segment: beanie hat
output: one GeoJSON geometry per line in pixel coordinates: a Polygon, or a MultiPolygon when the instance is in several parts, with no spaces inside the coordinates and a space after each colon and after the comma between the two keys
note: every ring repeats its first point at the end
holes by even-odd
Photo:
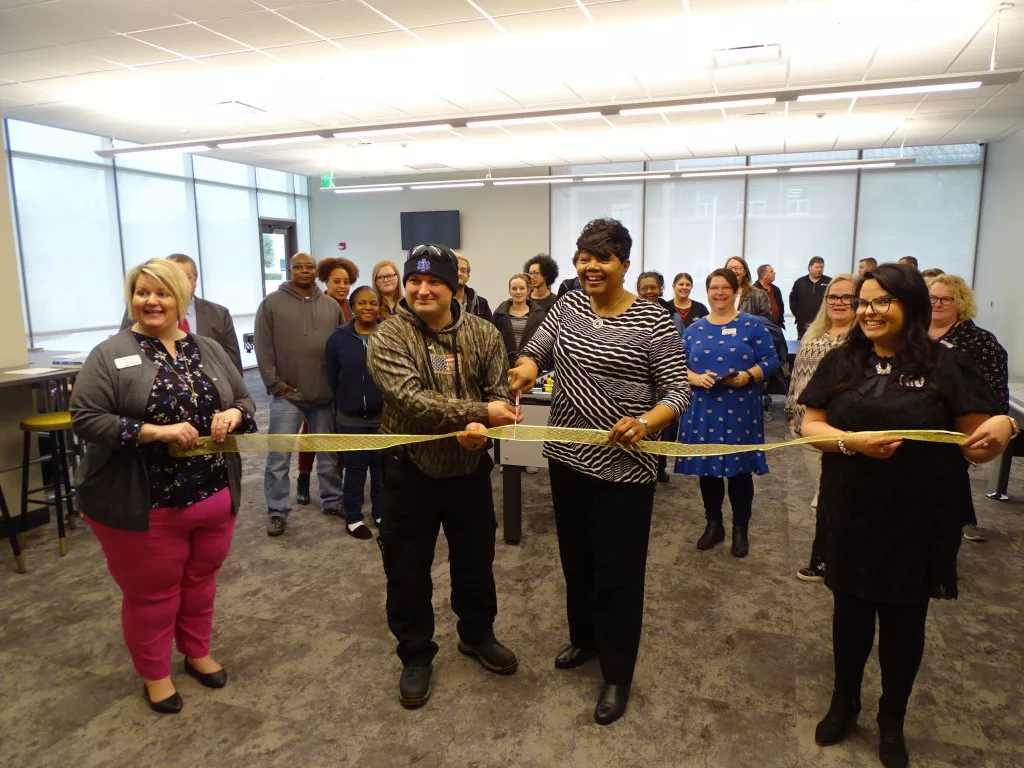
{"type": "Polygon", "coordinates": [[[433,276],[441,280],[455,294],[458,290],[458,258],[448,246],[435,244],[421,244],[410,249],[403,269],[403,286],[412,274],[421,274],[433,276]]]}

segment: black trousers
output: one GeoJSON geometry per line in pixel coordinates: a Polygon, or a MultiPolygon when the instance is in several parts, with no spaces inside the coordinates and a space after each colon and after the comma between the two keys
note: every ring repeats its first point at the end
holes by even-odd
{"type": "Polygon", "coordinates": [[[910,604],[900,604],[864,601],[850,594],[834,593],[833,644],[834,649],[835,691],[844,696],[859,697],[864,668],[873,646],[876,614],[878,618],[879,632],[878,654],[882,678],[882,697],[879,703],[878,717],[903,718],[924,651],[928,601],[910,604]]]}
{"type": "MultiPolygon", "coordinates": [[[[733,514],[733,525],[747,525],[752,515],[752,505],[754,494],[754,485],[751,473],[744,473],[728,478],[728,493],[733,514]]],[[[705,475],[700,477],[699,483],[707,520],[721,523],[723,519],[722,509],[726,493],[726,478],[705,475]]]]}
{"type": "Polygon", "coordinates": [[[609,482],[589,476],[556,461],[549,460],[550,478],[560,555],[567,592],[567,616],[571,643],[578,647],[596,649],[605,683],[622,685],[631,683],[638,653],[642,625],[646,563],[654,494],[654,484],[609,482]]]}
{"type": "Polygon", "coordinates": [[[433,639],[435,625],[431,601],[433,587],[431,575],[436,540],[442,526],[448,543],[451,584],[451,606],[459,619],[457,627],[460,638],[473,645],[492,636],[497,603],[493,571],[496,522],[489,474],[493,464],[486,452],[481,452],[480,465],[471,476],[439,479],[426,476],[408,458],[404,450],[400,448],[383,452],[383,478],[380,537],[387,583],[387,616],[389,628],[398,641],[397,653],[404,665],[429,665],[439,649],[433,639]]]}
{"type": "Polygon", "coordinates": [[[815,535],[812,544],[810,563],[810,567],[813,569],[826,560],[826,550],[827,534],[824,515],[822,506],[819,502],[815,510],[815,535]]]}

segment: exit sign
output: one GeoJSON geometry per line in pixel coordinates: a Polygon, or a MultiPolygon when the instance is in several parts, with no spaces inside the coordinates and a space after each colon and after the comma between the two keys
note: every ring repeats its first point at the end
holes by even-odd
{"type": "Polygon", "coordinates": [[[322,188],[329,188],[333,187],[333,173],[322,173],[322,188]]]}

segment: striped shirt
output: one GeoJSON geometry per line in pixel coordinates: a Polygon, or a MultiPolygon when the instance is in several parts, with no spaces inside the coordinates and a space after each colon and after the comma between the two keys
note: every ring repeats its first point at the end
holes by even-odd
{"type": "MultiPolygon", "coordinates": [[[[620,315],[603,319],[601,327],[594,328],[595,315],[584,291],[566,293],[552,308],[520,354],[533,359],[541,370],[555,369],[555,377],[549,426],[595,429],[607,432],[624,416],[639,417],[658,404],[666,405],[679,416],[687,409],[691,396],[681,338],[668,314],[659,306],[639,298],[620,315]]],[[[544,455],[583,473],[606,481],[654,483],[657,473],[657,456],[619,448],[563,443],[545,443],[544,455]]],[[[656,441],[657,433],[643,438],[656,441]]]]}

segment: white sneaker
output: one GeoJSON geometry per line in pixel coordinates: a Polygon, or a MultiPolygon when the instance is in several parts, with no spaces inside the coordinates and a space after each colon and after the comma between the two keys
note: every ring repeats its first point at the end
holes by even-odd
{"type": "Polygon", "coordinates": [[[537,474],[539,469],[535,466],[526,466],[524,471],[528,474],[537,474]]]}
{"type": "Polygon", "coordinates": [[[976,543],[982,543],[986,541],[986,538],[977,525],[965,525],[962,529],[964,538],[969,541],[976,543]]]}

